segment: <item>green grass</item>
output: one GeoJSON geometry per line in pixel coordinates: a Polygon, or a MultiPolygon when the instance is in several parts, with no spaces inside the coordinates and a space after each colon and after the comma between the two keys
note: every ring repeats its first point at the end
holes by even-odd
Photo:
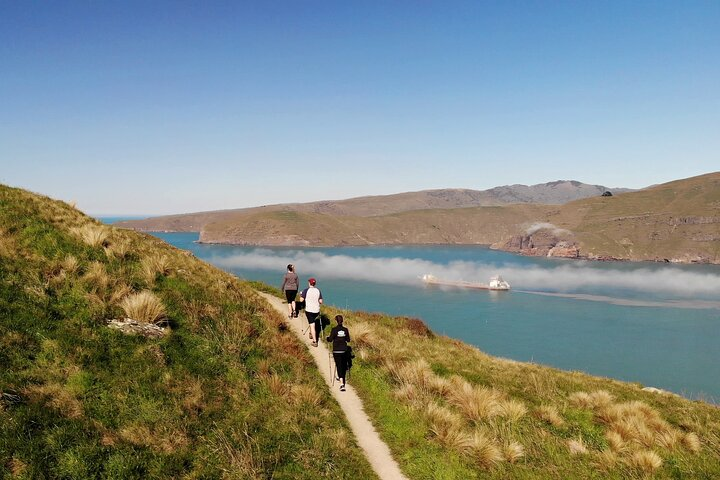
{"type": "Polygon", "coordinates": [[[0,186],[0,366],[0,478],[322,478],[375,477],[353,439],[338,406],[334,403],[301,344],[291,334],[278,328],[283,319],[268,308],[247,284],[149,236],[102,226],[66,205],[28,192],[0,186]],[[106,320],[123,316],[113,293],[124,284],[134,291],[149,289],[162,300],[169,317],[170,333],[158,340],[126,335],[105,327],[106,320]],[[121,259],[99,246],[89,246],[72,229],[87,224],[110,229],[108,249],[115,242],[130,242],[129,251],[121,259]],[[295,405],[290,389],[277,390],[275,376],[282,378],[281,386],[301,385],[318,393],[317,413],[309,417],[295,405]],[[167,255],[170,268],[150,279],[142,273],[142,259],[167,255]],[[107,275],[107,286],[83,278],[92,262],[101,262],[107,275]],[[63,272],[59,265],[70,254],[80,260],[77,272],[63,272]]]}
{"type": "MultiPolygon", "coordinates": [[[[350,332],[369,329],[375,334],[371,344],[356,345],[356,360],[348,380],[358,391],[374,424],[410,477],[418,479],[455,478],[535,479],[540,478],[685,478],[720,478],[720,409],[706,403],[644,392],[638,385],[535,365],[494,358],[460,342],[424,331],[416,320],[359,312],[343,312],[350,332]],[[494,417],[477,421],[465,419],[463,428],[470,432],[477,429],[487,432],[500,446],[512,440],[524,447],[524,455],[513,463],[505,460],[494,466],[483,465],[474,458],[443,444],[432,432],[422,408],[431,400],[452,410],[456,408],[447,397],[433,391],[413,402],[397,393],[402,385],[390,373],[388,362],[408,365],[420,359],[424,360],[431,375],[446,379],[459,376],[476,388],[494,389],[505,400],[511,399],[524,405],[528,412],[517,420],[494,417]],[[683,434],[694,432],[700,437],[702,448],[696,453],[680,445],[670,449],[655,443],[649,447],[629,441],[629,451],[617,453],[617,462],[608,466],[601,453],[610,449],[606,434],[612,426],[601,420],[602,410],[584,407],[570,399],[573,392],[594,392],[599,390],[609,391],[612,405],[638,401],[665,422],[669,430],[683,434]],[[663,458],[663,465],[651,474],[629,465],[630,453],[642,450],[653,450],[663,458]],[[540,406],[554,406],[562,418],[564,425],[554,426],[541,419],[536,412],[540,406]],[[583,455],[571,455],[568,441],[580,439],[589,451],[583,455]]],[[[324,311],[331,316],[336,312],[330,306],[324,311]]],[[[420,383],[408,381],[421,389],[420,383]]]]}

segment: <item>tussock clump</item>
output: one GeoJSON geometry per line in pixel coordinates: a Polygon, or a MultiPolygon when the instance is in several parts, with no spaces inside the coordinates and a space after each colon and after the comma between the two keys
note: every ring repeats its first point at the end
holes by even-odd
{"type": "Polygon", "coordinates": [[[570,454],[573,455],[587,454],[589,452],[587,447],[581,437],[576,439],[572,439],[568,440],[567,444],[570,454]]]}
{"type": "Polygon", "coordinates": [[[132,291],[131,287],[123,283],[116,285],[108,296],[108,303],[112,305],[118,305],[121,300],[129,295],[132,291]]]}
{"type": "Polygon", "coordinates": [[[88,245],[92,247],[97,247],[106,246],[110,231],[108,228],[102,225],[97,225],[90,223],[88,223],[82,226],[70,229],[71,233],[88,245]]]}
{"type": "Polygon", "coordinates": [[[274,373],[267,377],[266,378],[265,382],[267,385],[269,390],[275,395],[279,396],[283,396],[288,390],[285,383],[279,375],[274,373]]]}
{"type": "Polygon", "coordinates": [[[119,238],[118,239],[116,235],[114,239],[113,237],[105,248],[105,252],[107,257],[115,258],[121,260],[126,258],[129,254],[131,250],[131,242],[127,239],[123,238],[119,238]]]}
{"type": "Polygon", "coordinates": [[[654,434],[640,418],[636,417],[626,417],[612,424],[612,429],[621,435],[625,441],[634,442],[649,447],[654,444],[654,434]]]}
{"type": "Polygon", "coordinates": [[[616,466],[619,460],[617,453],[611,450],[605,449],[597,454],[597,463],[598,467],[606,471],[611,469],[616,466]]]}
{"type": "Polygon", "coordinates": [[[701,443],[699,438],[697,434],[693,432],[689,432],[682,436],[682,443],[690,452],[696,453],[700,451],[701,447],[701,443]]]}
{"type": "Polygon", "coordinates": [[[535,410],[535,415],[542,420],[557,428],[561,427],[566,423],[562,417],[554,406],[542,405],[535,410]]]}
{"type": "Polygon", "coordinates": [[[501,401],[498,406],[498,416],[505,418],[509,421],[513,422],[517,422],[527,413],[527,409],[523,403],[514,399],[510,399],[501,401]]]}
{"type": "Polygon", "coordinates": [[[119,305],[123,310],[128,318],[132,319],[139,322],[158,324],[165,322],[167,318],[165,308],[162,302],[156,295],[149,291],[145,290],[137,293],[130,294],[121,301],[119,305]]]}
{"type": "Polygon", "coordinates": [[[104,264],[97,261],[95,261],[90,263],[82,279],[88,284],[90,291],[95,292],[104,292],[111,281],[104,264]]]}
{"type": "Polygon", "coordinates": [[[153,284],[156,280],[158,276],[167,276],[171,270],[170,261],[167,255],[162,255],[154,254],[145,256],[141,261],[141,273],[144,280],[149,284],[153,284]]]}
{"type": "Polygon", "coordinates": [[[524,447],[519,443],[514,441],[510,441],[503,446],[503,452],[505,459],[510,463],[514,463],[525,455],[524,447]]]}
{"type": "Polygon", "coordinates": [[[678,443],[681,441],[682,437],[681,433],[673,430],[667,431],[661,431],[655,433],[655,444],[663,448],[669,449],[671,450],[677,447],[678,443]]]}
{"type": "Polygon", "coordinates": [[[487,420],[496,416],[500,413],[500,405],[501,395],[495,390],[483,387],[474,387],[468,382],[459,376],[454,376],[451,380],[454,388],[447,394],[447,400],[454,405],[469,419],[473,421],[487,420]]]}
{"type": "Polygon", "coordinates": [[[625,441],[622,435],[617,432],[613,430],[609,430],[611,431],[606,432],[605,436],[612,451],[618,453],[622,453],[628,450],[628,446],[625,441]]]}
{"type": "Polygon", "coordinates": [[[80,267],[80,263],[78,259],[73,255],[67,255],[60,264],[61,269],[67,274],[73,274],[77,272],[80,267]]]}
{"type": "Polygon", "coordinates": [[[613,402],[614,398],[610,393],[604,390],[598,390],[591,393],[583,392],[576,392],[570,395],[569,398],[570,402],[577,406],[585,408],[593,409],[607,406],[613,402]]]}
{"type": "Polygon", "coordinates": [[[447,448],[454,450],[463,455],[472,455],[474,451],[474,442],[473,435],[460,427],[443,425],[438,428],[431,428],[431,431],[440,443],[447,448]]]}
{"type": "Polygon", "coordinates": [[[322,398],[321,393],[315,388],[308,385],[296,384],[291,386],[290,395],[291,401],[296,405],[304,407],[311,407],[315,408],[320,406],[322,398]]]}
{"type": "Polygon", "coordinates": [[[426,361],[422,360],[416,360],[411,362],[395,363],[391,361],[386,362],[386,366],[391,374],[398,383],[409,383],[414,385],[420,389],[427,389],[431,378],[435,376],[426,361]]]}
{"type": "Polygon", "coordinates": [[[451,382],[447,379],[438,375],[434,375],[428,379],[428,388],[433,392],[443,397],[447,396],[453,388],[451,382]]]}
{"type": "Polygon", "coordinates": [[[491,437],[482,431],[476,431],[473,436],[473,458],[477,463],[486,468],[491,468],[502,462],[505,458],[502,451],[491,437]]]}
{"type": "Polygon", "coordinates": [[[430,424],[430,431],[436,436],[443,439],[449,431],[462,429],[463,423],[463,419],[457,414],[445,407],[441,406],[434,402],[430,402],[426,407],[424,413],[430,424]]]}
{"type": "Polygon", "coordinates": [[[367,347],[371,348],[377,345],[377,338],[374,331],[368,324],[361,322],[354,322],[352,325],[352,338],[353,346],[358,348],[367,347]]]}
{"type": "Polygon", "coordinates": [[[632,454],[628,460],[628,464],[645,472],[650,473],[661,467],[663,462],[661,457],[656,452],[647,450],[640,451],[637,451],[632,454]]]}
{"type": "Polygon", "coordinates": [[[395,389],[393,393],[396,399],[409,406],[415,408],[421,407],[426,401],[426,395],[418,389],[415,385],[408,383],[402,383],[399,387],[395,389]]]}

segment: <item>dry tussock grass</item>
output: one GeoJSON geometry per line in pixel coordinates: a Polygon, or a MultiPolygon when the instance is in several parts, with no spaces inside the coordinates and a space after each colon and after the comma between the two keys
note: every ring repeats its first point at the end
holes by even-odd
{"type": "Polygon", "coordinates": [[[277,396],[284,396],[289,390],[285,383],[280,376],[275,373],[265,377],[265,382],[270,392],[277,396]]]}
{"type": "Polygon", "coordinates": [[[110,241],[108,245],[105,248],[106,257],[115,258],[121,260],[125,259],[131,251],[131,243],[129,239],[119,237],[118,238],[116,234],[110,241]]]}
{"type": "Polygon", "coordinates": [[[167,255],[157,254],[150,254],[143,257],[141,261],[141,267],[140,271],[143,278],[150,285],[154,284],[158,276],[167,276],[171,270],[171,263],[169,258],[167,255]]]}
{"type": "Polygon", "coordinates": [[[463,455],[471,455],[473,452],[474,443],[472,434],[459,427],[442,425],[437,425],[437,429],[431,428],[431,432],[442,446],[451,449],[463,455]]]}
{"type": "Polygon", "coordinates": [[[84,413],[82,403],[70,392],[59,383],[52,382],[44,384],[29,386],[23,390],[26,395],[35,401],[41,401],[58,411],[67,418],[76,419],[82,417],[84,413]]]}
{"type": "Polygon", "coordinates": [[[408,383],[401,383],[393,392],[394,397],[401,402],[413,408],[419,409],[424,408],[428,401],[429,401],[427,393],[417,388],[414,384],[408,383]]]}
{"type": "Polygon", "coordinates": [[[672,450],[676,448],[682,439],[682,434],[678,431],[671,430],[667,431],[655,432],[655,439],[654,443],[659,446],[666,449],[672,450]]]}
{"type": "Polygon", "coordinates": [[[263,358],[257,362],[256,371],[257,377],[261,377],[270,375],[272,368],[272,363],[268,358],[263,358]]]}
{"type": "Polygon", "coordinates": [[[498,416],[506,419],[511,422],[517,422],[527,413],[527,409],[524,404],[520,401],[513,399],[507,399],[500,402],[498,406],[498,416]]]}
{"type": "Polygon", "coordinates": [[[501,449],[493,439],[485,432],[479,430],[474,432],[473,437],[473,458],[478,464],[486,468],[491,468],[501,463],[505,458],[501,449]]]}
{"type": "Polygon", "coordinates": [[[598,390],[590,393],[584,392],[576,392],[570,395],[569,398],[570,402],[577,406],[590,409],[594,409],[604,407],[609,405],[613,402],[614,398],[610,393],[604,390],[598,390]]]}
{"type": "Polygon", "coordinates": [[[599,452],[598,451],[596,465],[601,469],[605,471],[611,470],[613,468],[618,464],[619,460],[618,455],[614,451],[606,449],[599,452]]]}
{"type": "Polygon", "coordinates": [[[503,449],[504,459],[510,463],[514,463],[525,455],[525,451],[523,446],[519,442],[511,441],[504,444],[503,449]]]}
{"type": "Polygon", "coordinates": [[[290,396],[292,403],[298,406],[316,408],[320,406],[322,399],[321,393],[315,388],[309,385],[295,384],[290,387],[290,396]]]}
{"type": "Polygon", "coordinates": [[[694,453],[700,452],[701,447],[701,443],[699,438],[697,434],[693,432],[689,432],[682,436],[682,444],[690,451],[694,453]]]}
{"type": "Polygon", "coordinates": [[[346,429],[340,428],[333,428],[327,434],[328,439],[329,437],[331,443],[334,450],[340,452],[346,451],[351,443],[351,438],[349,433],[346,429]]]}
{"type": "Polygon", "coordinates": [[[124,283],[120,283],[115,286],[107,297],[108,303],[112,305],[118,305],[121,300],[127,296],[132,293],[132,288],[124,283]]]}
{"type": "Polygon", "coordinates": [[[610,430],[605,433],[605,437],[611,450],[616,453],[624,453],[628,451],[629,447],[625,441],[622,435],[615,431],[610,430]]]}
{"type": "Polygon", "coordinates": [[[387,361],[385,365],[387,369],[397,383],[409,383],[420,389],[429,390],[429,384],[434,374],[425,360],[420,359],[409,362],[399,362],[387,361]]]}
{"type": "Polygon", "coordinates": [[[428,381],[427,385],[430,390],[431,391],[445,398],[450,392],[452,388],[452,384],[447,378],[441,377],[437,375],[433,375],[428,381]]]}
{"type": "Polygon", "coordinates": [[[498,415],[500,411],[501,394],[496,390],[484,387],[475,387],[461,377],[455,376],[450,379],[454,388],[449,392],[446,398],[449,402],[458,408],[469,420],[477,422],[490,419],[498,415]]]}
{"type": "Polygon", "coordinates": [[[230,465],[230,471],[226,472],[223,478],[256,479],[263,478],[265,472],[261,461],[257,460],[254,455],[257,446],[252,444],[252,439],[247,431],[243,432],[232,431],[229,437],[227,433],[218,428],[213,431],[211,437],[210,442],[212,450],[218,453],[230,465]]]}
{"type": "Polygon", "coordinates": [[[105,246],[109,236],[110,232],[109,228],[105,226],[88,223],[79,227],[71,228],[70,232],[86,244],[92,247],[98,247],[105,246]]]}
{"type": "Polygon", "coordinates": [[[643,471],[647,473],[651,473],[661,467],[663,462],[661,457],[656,452],[648,450],[641,450],[633,453],[628,460],[628,464],[633,467],[643,471]]]}
{"type": "Polygon", "coordinates": [[[572,439],[568,440],[567,444],[570,454],[573,455],[587,454],[589,452],[587,447],[581,437],[576,439],[572,439]]]}
{"type": "Polygon", "coordinates": [[[67,255],[60,264],[61,269],[67,274],[75,274],[79,270],[80,266],[80,261],[73,255],[67,255]]]}
{"type": "Polygon", "coordinates": [[[105,291],[110,283],[110,279],[105,266],[102,262],[94,261],[89,264],[83,277],[83,279],[87,284],[89,291],[96,293],[101,293],[105,291]]]}
{"type": "Polygon", "coordinates": [[[544,421],[557,428],[559,428],[565,425],[565,421],[554,406],[546,405],[542,405],[535,410],[535,416],[540,419],[544,421]]]}
{"type": "Polygon", "coordinates": [[[352,323],[352,340],[354,348],[372,348],[376,346],[378,342],[377,337],[373,329],[366,322],[356,322],[358,321],[352,323]]]}
{"type": "Polygon", "coordinates": [[[167,317],[165,308],[161,300],[152,292],[145,290],[140,292],[131,294],[126,297],[121,301],[119,306],[123,309],[127,317],[140,322],[160,324],[166,321],[167,317]]]}
{"type": "Polygon", "coordinates": [[[425,408],[424,413],[430,425],[430,431],[436,436],[443,439],[449,431],[461,429],[464,423],[462,418],[459,415],[445,407],[441,406],[434,402],[430,402],[425,408]]]}

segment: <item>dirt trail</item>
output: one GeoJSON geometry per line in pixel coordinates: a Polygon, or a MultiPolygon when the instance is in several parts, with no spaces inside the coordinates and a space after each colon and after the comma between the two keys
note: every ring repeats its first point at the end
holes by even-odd
{"type": "MultiPolygon", "coordinates": [[[[397,463],[393,458],[388,446],[381,439],[364,411],[362,402],[349,382],[347,386],[347,390],[343,392],[339,391],[339,383],[335,382],[332,386],[332,381],[328,351],[324,342],[313,348],[307,335],[303,335],[303,331],[307,326],[307,321],[303,313],[296,319],[288,320],[289,327],[308,348],[319,370],[335,398],[345,414],[352,431],[371,465],[380,478],[389,480],[408,479],[402,473],[397,463]]],[[[287,306],[282,300],[261,292],[257,292],[264,298],[281,314],[287,317],[287,306]]]]}

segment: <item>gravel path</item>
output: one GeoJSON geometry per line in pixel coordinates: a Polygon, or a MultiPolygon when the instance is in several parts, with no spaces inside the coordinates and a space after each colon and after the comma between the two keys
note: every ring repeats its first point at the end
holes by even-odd
{"type": "MultiPolygon", "coordinates": [[[[332,383],[332,379],[328,351],[324,342],[317,347],[312,347],[309,339],[303,332],[307,326],[307,321],[303,313],[298,318],[287,321],[291,329],[308,348],[320,372],[323,376],[333,396],[337,401],[344,412],[350,425],[352,431],[371,465],[381,479],[393,480],[408,479],[402,473],[397,463],[393,458],[388,447],[381,439],[364,411],[362,402],[349,382],[345,392],[339,391],[339,382],[332,383]]],[[[280,299],[265,293],[259,292],[273,307],[285,317],[287,317],[287,305],[280,299]]],[[[352,375],[348,378],[351,382],[352,375]]]]}

